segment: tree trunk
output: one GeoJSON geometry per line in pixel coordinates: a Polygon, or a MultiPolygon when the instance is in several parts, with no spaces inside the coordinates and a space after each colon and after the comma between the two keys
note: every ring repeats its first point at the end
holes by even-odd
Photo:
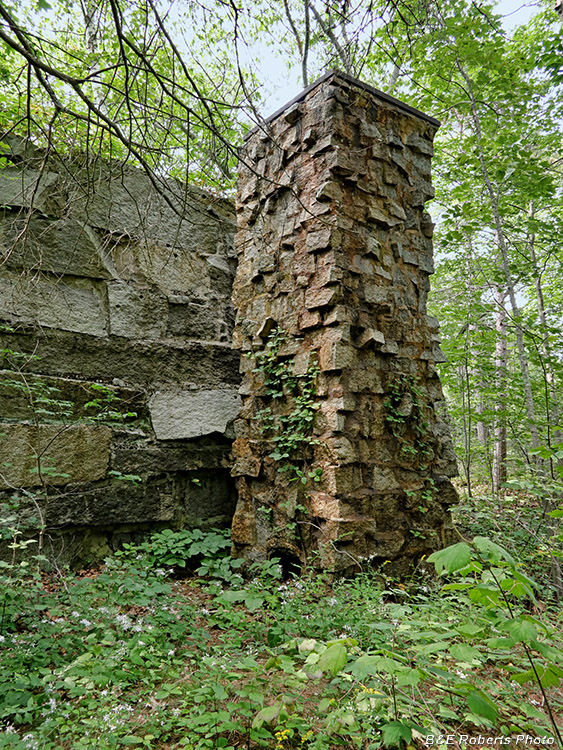
{"type": "MultiPolygon", "coordinates": [[[[507,289],[511,305],[513,321],[515,328],[519,361],[532,446],[535,450],[540,447],[540,442],[535,412],[535,407],[524,340],[520,311],[516,298],[516,294],[508,256],[508,250],[504,234],[504,228],[500,213],[498,197],[493,187],[488,170],[483,149],[481,123],[477,109],[471,80],[458,61],[457,66],[466,84],[471,108],[473,122],[477,138],[477,149],[482,176],[488,194],[496,232],[496,236],[502,259],[502,264],[507,289]]],[[[540,469],[540,464],[536,457],[536,468],[540,469]]]]}
{"type": "Polygon", "coordinates": [[[506,461],[507,455],[507,433],[504,412],[506,408],[507,347],[506,334],[507,316],[505,306],[505,290],[496,284],[494,295],[494,300],[497,308],[496,315],[496,323],[497,339],[495,347],[495,363],[496,371],[495,384],[496,390],[494,438],[492,482],[494,493],[498,493],[502,485],[507,479],[506,461]]]}
{"type": "MultiPolygon", "coordinates": [[[[552,424],[556,426],[555,438],[557,443],[562,441],[561,433],[558,428],[560,417],[551,350],[548,326],[546,317],[541,275],[538,265],[535,250],[535,234],[531,232],[528,236],[528,247],[534,275],[537,305],[542,339],[542,351],[544,363],[544,371],[547,389],[547,397],[546,402],[548,430],[552,424]]],[[[530,202],[529,217],[533,220],[535,212],[534,203],[530,202]]]]}

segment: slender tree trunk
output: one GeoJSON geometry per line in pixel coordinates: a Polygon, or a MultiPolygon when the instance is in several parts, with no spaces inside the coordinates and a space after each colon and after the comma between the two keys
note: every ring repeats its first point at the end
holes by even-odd
{"type": "Polygon", "coordinates": [[[304,10],[305,32],[304,39],[302,39],[290,9],[288,0],[283,0],[285,13],[297,45],[298,50],[301,60],[301,67],[303,86],[308,87],[308,57],[310,41],[310,15],[309,0],[303,0],[304,10]]]}
{"type": "Polygon", "coordinates": [[[346,73],[353,75],[352,65],[350,55],[350,50],[346,45],[346,40],[344,48],[340,43],[332,28],[331,23],[325,23],[324,19],[312,2],[309,2],[309,7],[316,21],[326,38],[331,42],[346,73]]]}
{"type": "MultiPolygon", "coordinates": [[[[500,214],[498,197],[491,181],[484,154],[481,124],[475,101],[471,80],[459,62],[457,62],[458,69],[466,84],[468,96],[469,96],[473,122],[477,138],[477,149],[482,176],[488,194],[494,221],[498,245],[501,252],[502,262],[506,285],[510,301],[515,329],[520,367],[529,427],[531,435],[532,448],[536,449],[540,447],[540,442],[535,411],[535,407],[524,340],[520,311],[516,298],[515,288],[510,267],[502,219],[500,214]]],[[[539,463],[536,456],[536,467],[539,468],[539,463]]]]}
{"type": "MultiPolygon", "coordinates": [[[[528,237],[528,246],[534,274],[537,305],[542,337],[542,352],[544,363],[544,370],[546,381],[546,404],[548,431],[552,424],[556,426],[555,437],[557,443],[561,442],[561,434],[559,427],[560,415],[554,376],[550,343],[541,279],[541,274],[539,270],[535,250],[535,234],[531,233],[528,237]]],[[[563,599],[563,573],[558,559],[552,553],[551,558],[551,576],[554,586],[557,604],[560,604],[563,599]]],[[[558,520],[548,517],[547,527],[549,537],[554,537],[558,532],[558,520]]],[[[545,514],[552,510],[554,505],[547,497],[543,504],[545,514]]],[[[533,201],[529,208],[529,217],[533,219],[535,210],[533,201]]],[[[554,478],[553,459],[551,465],[551,474],[554,478]]],[[[548,442],[550,442],[550,433],[548,432],[548,442]]]]}
{"type": "MultiPolygon", "coordinates": [[[[541,275],[538,265],[535,249],[535,233],[530,233],[528,237],[528,247],[534,275],[537,305],[542,339],[542,352],[544,361],[545,375],[547,383],[548,401],[546,405],[547,412],[548,430],[551,425],[559,426],[560,414],[554,375],[549,333],[545,309],[541,275]]],[[[535,212],[534,202],[530,202],[529,217],[533,220],[535,212]]],[[[556,428],[556,441],[560,443],[562,438],[560,430],[556,428]]]]}
{"type": "MultiPolygon", "coordinates": [[[[101,5],[100,0],[84,0],[81,3],[82,12],[84,20],[84,35],[87,49],[89,53],[93,55],[94,59],[89,69],[89,74],[93,74],[97,69],[97,58],[100,51],[100,40],[102,32],[101,27],[102,22],[101,15],[101,5]]],[[[105,104],[105,98],[106,94],[103,89],[99,84],[93,83],[94,95],[94,100],[97,107],[105,114],[107,111],[105,104]]]]}
{"type": "Polygon", "coordinates": [[[496,375],[495,380],[496,392],[493,461],[492,481],[494,493],[498,493],[502,485],[507,479],[506,461],[507,457],[507,434],[506,423],[504,414],[506,407],[507,361],[507,343],[506,339],[507,317],[505,306],[505,290],[496,284],[494,295],[494,300],[496,307],[496,325],[497,339],[495,347],[495,359],[496,375]]]}
{"type": "Polygon", "coordinates": [[[304,87],[308,87],[308,58],[310,42],[310,17],[309,0],[304,0],[304,9],[305,31],[303,45],[303,49],[301,57],[302,69],[302,75],[304,87]]]}

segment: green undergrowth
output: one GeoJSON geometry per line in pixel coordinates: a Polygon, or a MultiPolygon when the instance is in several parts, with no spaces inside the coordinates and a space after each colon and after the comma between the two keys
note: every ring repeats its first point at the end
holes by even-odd
{"type": "Polygon", "coordinates": [[[557,746],[557,716],[562,714],[563,648],[559,613],[542,605],[541,592],[508,551],[481,537],[453,546],[431,558],[443,577],[436,581],[419,579],[400,583],[384,576],[364,573],[351,580],[333,583],[325,576],[305,571],[301,577],[283,581],[277,561],[251,567],[243,579],[239,562],[230,560],[225,532],[164,531],[138,546],[131,545],[98,569],[77,574],[47,575],[20,558],[30,550],[14,547],[14,561],[3,564],[0,600],[0,748],[110,749],[130,746],[195,750],[220,749],[331,750],[335,748],[425,747],[428,735],[543,738],[543,745],[557,746]]]}

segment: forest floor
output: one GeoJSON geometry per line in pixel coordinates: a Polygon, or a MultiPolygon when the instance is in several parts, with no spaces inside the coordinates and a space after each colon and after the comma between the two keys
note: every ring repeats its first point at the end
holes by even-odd
{"type": "MultiPolygon", "coordinates": [[[[563,642],[561,612],[542,585],[534,587],[528,572],[542,580],[546,556],[540,544],[517,534],[507,539],[505,522],[503,534],[513,553],[526,544],[528,571],[492,546],[471,549],[471,567],[461,567],[455,556],[466,552],[460,545],[441,560],[449,574],[444,580],[417,575],[402,583],[385,576],[385,570],[334,583],[321,574],[307,572],[284,581],[275,562],[254,568],[245,580],[225,552],[228,542],[222,533],[164,532],[143,545],[131,546],[99,568],[74,573],[33,575],[29,566],[2,569],[0,660],[0,748],[101,750],[131,746],[152,748],[309,750],[491,746],[502,744],[557,747],[563,730],[563,642]]],[[[477,502],[465,501],[455,515],[468,539],[476,530],[499,542],[495,528],[505,516],[535,517],[527,497],[512,498],[493,514],[485,496],[477,502]]]]}

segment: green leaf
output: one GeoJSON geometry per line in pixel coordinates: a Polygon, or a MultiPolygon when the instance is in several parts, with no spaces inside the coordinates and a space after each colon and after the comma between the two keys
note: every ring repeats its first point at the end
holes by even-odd
{"type": "Polygon", "coordinates": [[[511,568],[516,568],[516,562],[512,556],[505,549],[486,537],[477,536],[473,539],[473,543],[485,560],[494,564],[499,564],[504,560],[509,564],[511,568]]]}
{"type": "Polygon", "coordinates": [[[470,624],[459,625],[455,630],[462,635],[470,636],[474,636],[482,631],[483,627],[481,626],[470,624]]]}
{"type": "Polygon", "coordinates": [[[221,593],[220,599],[225,602],[232,603],[244,601],[248,594],[244,591],[235,591],[229,590],[221,593]]]}
{"type": "Polygon", "coordinates": [[[387,657],[378,657],[377,667],[380,672],[384,672],[392,675],[398,673],[400,670],[404,669],[404,665],[400,662],[394,659],[387,657]]]}
{"type": "Polygon", "coordinates": [[[283,707],[283,703],[275,703],[275,704],[262,708],[257,714],[252,723],[252,728],[260,728],[264,723],[271,724],[277,722],[280,712],[283,707]]]}
{"type": "Polygon", "coordinates": [[[382,736],[384,745],[387,746],[399,745],[403,739],[408,745],[412,740],[412,730],[408,725],[398,721],[393,721],[387,724],[386,724],[381,727],[382,736]]]}
{"type": "Polygon", "coordinates": [[[490,586],[486,584],[480,584],[469,591],[469,597],[472,602],[482,604],[487,607],[496,606],[499,604],[500,596],[500,592],[498,588],[490,586]]]}
{"type": "Polygon", "coordinates": [[[298,651],[301,653],[307,653],[314,650],[317,643],[316,639],[303,639],[298,646],[298,651]]]}
{"type": "Polygon", "coordinates": [[[472,712],[489,720],[494,723],[496,721],[498,714],[498,710],[492,701],[486,697],[483,696],[480,691],[474,690],[476,691],[470,693],[467,697],[467,703],[469,708],[472,712]]]}
{"type": "Polygon", "coordinates": [[[470,547],[464,541],[435,552],[428,557],[428,561],[434,563],[438,573],[444,571],[451,573],[461,570],[469,566],[471,560],[470,547]]]}
{"type": "Polygon", "coordinates": [[[365,655],[358,658],[351,666],[351,672],[357,679],[361,681],[365,680],[368,676],[378,674],[378,665],[379,657],[372,655],[365,655]]]}
{"type": "Polygon", "coordinates": [[[416,686],[420,682],[421,678],[421,674],[420,670],[416,669],[408,668],[404,668],[403,670],[397,673],[397,683],[399,687],[410,686],[416,686]]]}
{"type": "Polygon", "coordinates": [[[244,600],[245,604],[249,611],[254,611],[261,607],[264,602],[264,598],[253,595],[247,595],[244,600]]]}
{"type": "Polygon", "coordinates": [[[328,671],[334,676],[346,665],[348,658],[347,650],[343,643],[335,643],[327,648],[321,655],[317,664],[322,671],[328,671]]]}
{"type": "Polygon", "coordinates": [[[528,682],[535,682],[537,685],[538,679],[543,688],[557,687],[563,678],[563,669],[553,665],[546,666],[535,663],[535,671],[531,668],[525,672],[513,673],[510,678],[520,684],[528,682]]]}
{"type": "Polygon", "coordinates": [[[477,648],[464,644],[454,644],[450,649],[451,655],[457,660],[466,663],[471,664],[475,661],[480,662],[482,659],[482,654],[477,648]]]}
{"type": "Polygon", "coordinates": [[[508,621],[502,624],[502,630],[509,633],[509,634],[515,641],[529,644],[537,638],[537,631],[533,624],[529,622],[521,616],[508,621]]]}

